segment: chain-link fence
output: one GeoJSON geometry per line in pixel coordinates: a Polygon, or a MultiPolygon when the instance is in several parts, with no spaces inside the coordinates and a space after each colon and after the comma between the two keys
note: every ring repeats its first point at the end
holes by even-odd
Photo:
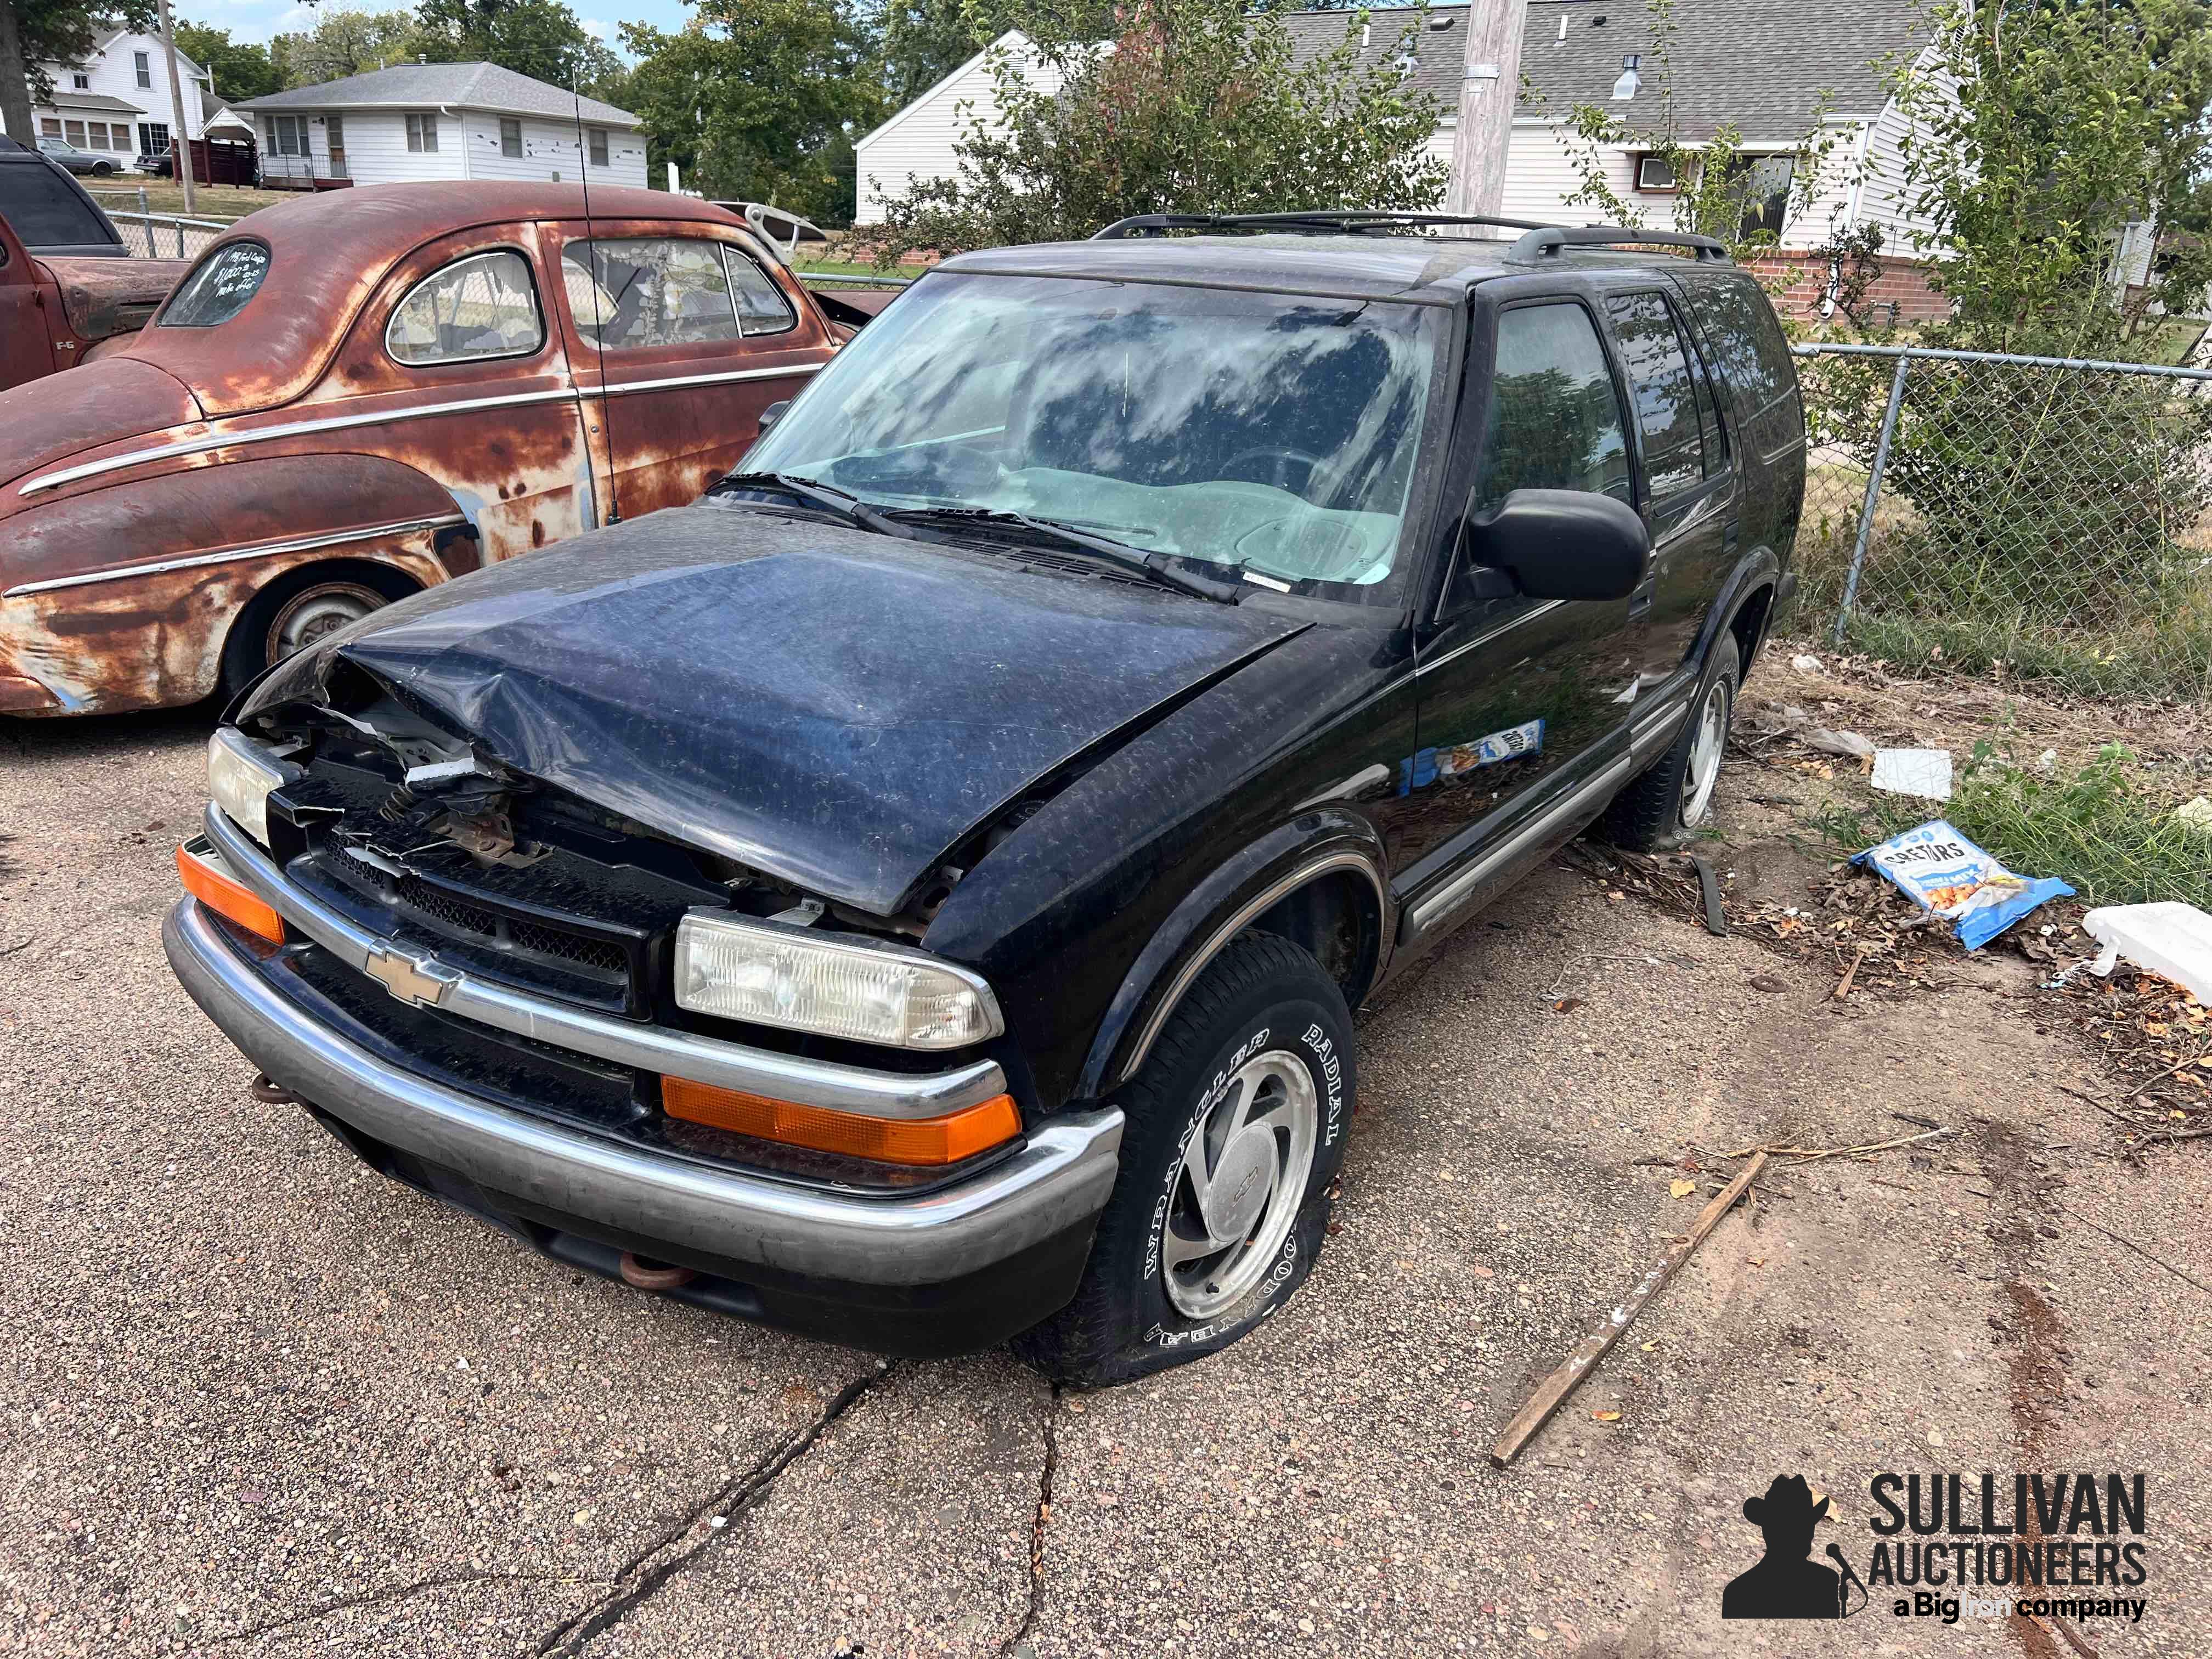
{"type": "Polygon", "coordinates": [[[1818,345],[1798,348],[1811,447],[1798,553],[1805,620],[1843,643],[1903,665],[1945,664],[1968,672],[2002,671],[2100,694],[2212,697],[2212,370],[1881,346],[1818,345]]]}
{"type": "Polygon", "coordinates": [[[201,252],[215,238],[230,228],[227,222],[111,210],[109,214],[131,256],[165,258],[192,258],[201,252]]]}

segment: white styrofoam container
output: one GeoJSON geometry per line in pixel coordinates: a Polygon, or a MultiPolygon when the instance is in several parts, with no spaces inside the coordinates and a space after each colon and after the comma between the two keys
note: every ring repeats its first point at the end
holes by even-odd
{"type": "Polygon", "coordinates": [[[2090,909],[2082,925],[2105,948],[2091,970],[2101,975],[2109,973],[2120,957],[2139,967],[2182,984],[2201,1002],[2212,1006],[2212,916],[2194,906],[2176,901],[2090,909]]]}

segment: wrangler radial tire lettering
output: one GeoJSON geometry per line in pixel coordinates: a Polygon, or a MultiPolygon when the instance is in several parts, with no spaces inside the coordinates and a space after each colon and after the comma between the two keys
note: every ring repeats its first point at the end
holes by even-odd
{"type": "Polygon", "coordinates": [[[1071,1304],[1013,1341],[1017,1353],[1059,1382],[1086,1386],[1125,1381],[1212,1352],[1238,1339],[1288,1300],[1310,1269],[1326,1234],[1331,1186],[1342,1165],[1354,1103],[1355,1061],[1351,1017],[1339,988],[1309,953],[1280,937],[1249,931],[1236,938],[1192,986],[1162,1031],[1139,1074],[1116,1097],[1127,1117],[1116,1188],[1101,1218],[1085,1276],[1071,1304]]]}

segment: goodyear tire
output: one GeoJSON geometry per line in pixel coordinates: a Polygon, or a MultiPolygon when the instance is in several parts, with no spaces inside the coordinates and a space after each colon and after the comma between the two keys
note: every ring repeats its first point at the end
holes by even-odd
{"type": "Polygon", "coordinates": [[[1117,1097],[1127,1117],[1118,1182],[1100,1221],[1085,1277],[1071,1304],[1014,1342],[1016,1352],[1056,1381],[1085,1386],[1126,1381],[1212,1352],[1239,1339],[1283,1306],[1309,1273],[1325,1237],[1331,1187],[1342,1166],[1354,1100],[1355,1052],[1351,1018],[1339,988],[1310,954],[1279,937],[1249,932],[1235,939],[1188,990],[1158,1038],[1142,1071],[1117,1097]]]}

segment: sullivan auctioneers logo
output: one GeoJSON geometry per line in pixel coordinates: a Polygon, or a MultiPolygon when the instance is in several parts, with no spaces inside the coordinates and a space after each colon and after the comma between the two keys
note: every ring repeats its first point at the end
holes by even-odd
{"type": "Polygon", "coordinates": [[[1728,1583],[1722,1600],[1724,1620],[1846,1618],[1886,1601],[1895,1617],[1942,1620],[2031,1616],[2141,1620],[2146,1609],[2145,1476],[2074,1473],[1978,1476],[1882,1473],[1869,1481],[1874,1543],[1863,1576],[1837,1543],[1825,1547],[1832,1568],[1810,1559],[1817,1528],[1829,1519],[1830,1497],[1815,1496],[1802,1475],[1778,1477],[1765,1493],[1745,1500],[1742,1513],[1763,1534],[1766,1550],[1760,1561],[1728,1583]]]}

